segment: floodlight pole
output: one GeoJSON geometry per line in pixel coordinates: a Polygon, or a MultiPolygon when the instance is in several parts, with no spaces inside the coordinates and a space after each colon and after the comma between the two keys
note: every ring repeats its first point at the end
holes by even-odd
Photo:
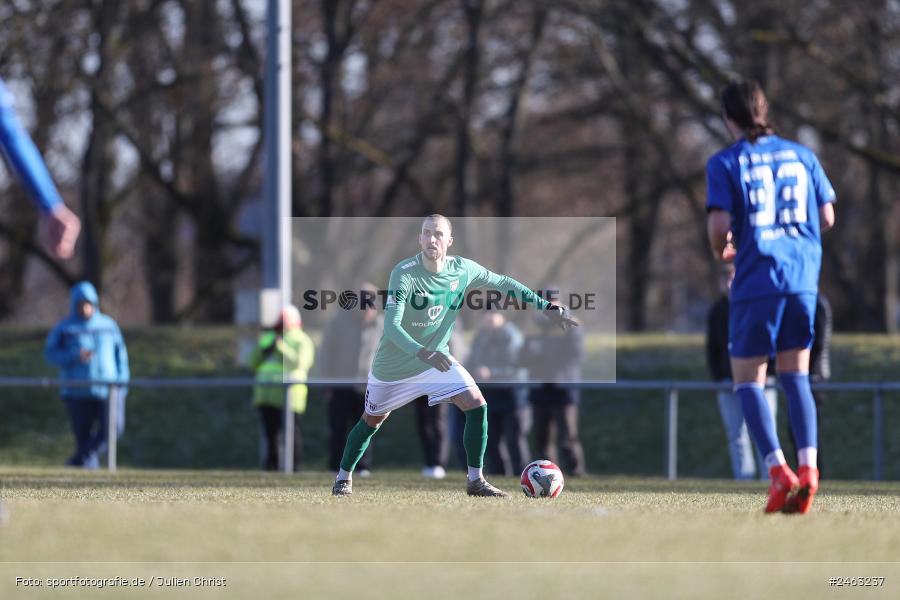
{"type": "MultiPolygon", "coordinates": [[[[267,0],[267,26],[264,103],[265,168],[264,191],[264,225],[262,233],[263,266],[262,271],[261,320],[266,323],[274,322],[283,307],[291,303],[291,161],[290,145],[292,128],[291,119],[291,11],[290,0],[267,0]]],[[[285,399],[283,421],[284,425],[282,465],[284,473],[293,472],[293,421],[290,402],[285,399]]],[[[286,398],[289,388],[285,387],[286,398]]]]}
{"type": "Polygon", "coordinates": [[[292,127],[291,120],[291,13],[290,0],[268,0],[264,103],[265,168],[264,191],[264,224],[262,234],[262,250],[263,318],[275,318],[282,307],[291,301],[291,275],[290,262],[291,240],[291,155],[290,148],[292,127]],[[267,312],[275,309],[273,301],[266,307],[268,293],[277,300],[277,310],[272,314],[267,312]]]}

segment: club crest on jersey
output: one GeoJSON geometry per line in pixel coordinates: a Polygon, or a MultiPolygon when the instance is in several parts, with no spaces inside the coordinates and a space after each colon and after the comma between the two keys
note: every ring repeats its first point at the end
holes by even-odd
{"type": "Polygon", "coordinates": [[[451,283],[449,288],[451,292],[455,292],[457,289],[459,284],[459,280],[456,280],[451,283]]]}
{"type": "Polygon", "coordinates": [[[428,309],[427,313],[430,320],[436,320],[441,313],[444,307],[442,306],[433,306],[428,309]]]}

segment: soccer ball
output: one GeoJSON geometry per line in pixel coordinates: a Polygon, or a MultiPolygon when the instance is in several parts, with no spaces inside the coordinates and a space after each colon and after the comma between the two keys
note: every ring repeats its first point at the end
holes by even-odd
{"type": "Polygon", "coordinates": [[[527,465],[522,473],[520,482],[525,495],[531,498],[556,497],[562,492],[564,485],[564,477],[559,467],[549,460],[535,460],[527,465]]]}

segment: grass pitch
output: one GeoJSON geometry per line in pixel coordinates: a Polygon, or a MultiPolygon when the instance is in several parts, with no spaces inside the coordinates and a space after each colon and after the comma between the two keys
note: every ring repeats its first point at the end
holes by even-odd
{"type": "Polygon", "coordinates": [[[331,498],[328,473],[306,473],[292,477],[248,472],[125,471],[114,474],[58,470],[0,469],[5,514],[0,525],[0,598],[119,597],[349,598],[652,597],[761,597],[784,594],[897,597],[900,584],[900,540],[900,483],[824,482],[812,514],[804,517],[762,514],[765,484],[710,480],[610,479],[570,479],[558,500],[532,500],[520,494],[517,480],[496,477],[493,481],[513,494],[509,499],[476,499],[465,496],[463,474],[451,474],[445,481],[426,481],[411,472],[376,472],[370,479],[357,479],[352,498],[331,498]],[[68,582],[51,589],[51,578],[112,578],[143,578],[151,583],[138,587],[96,587],[68,582]],[[885,577],[879,587],[829,586],[829,577],[885,577]],[[37,579],[42,585],[24,586],[16,577],[37,579]]]}

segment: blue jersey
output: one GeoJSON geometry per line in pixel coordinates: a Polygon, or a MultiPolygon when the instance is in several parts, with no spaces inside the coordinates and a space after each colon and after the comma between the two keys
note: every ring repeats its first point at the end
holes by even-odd
{"type": "Polygon", "coordinates": [[[40,154],[28,134],[20,124],[13,110],[11,96],[1,79],[0,82],[0,150],[6,159],[13,172],[27,189],[30,195],[43,211],[49,212],[62,201],[40,154]]]}
{"type": "Polygon", "coordinates": [[[835,192],[814,153],[802,145],[768,134],[751,143],[744,139],[712,156],[706,165],[707,188],[707,209],[723,209],[731,214],[731,230],[736,251],[734,279],[731,290],[732,302],[777,295],[817,292],[822,253],[819,217],[819,207],[835,200],[835,192]]]}

